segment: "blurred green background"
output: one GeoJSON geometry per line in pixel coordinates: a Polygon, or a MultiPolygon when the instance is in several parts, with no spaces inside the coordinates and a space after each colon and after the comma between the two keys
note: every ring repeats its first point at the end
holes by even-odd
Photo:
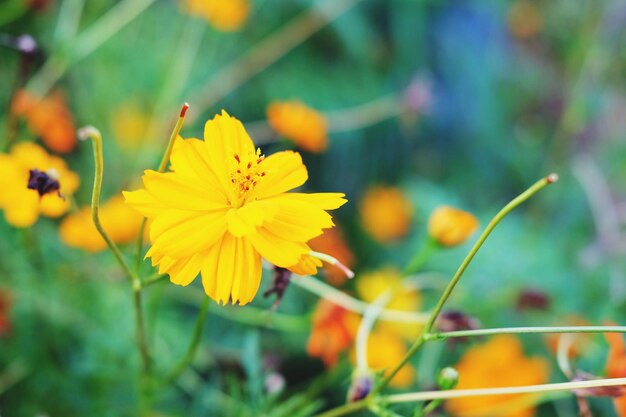
{"type": "MultiPolygon", "coordinates": [[[[401,268],[425,242],[428,215],[437,205],[450,204],[475,213],[483,226],[509,200],[542,176],[556,171],[562,180],[517,210],[497,228],[468,271],[449,306],[479,318],[484,327],[567,324],[572,314],[594,324],[625,319],[626,117],[626,4],[620,1],[546,0],[251,0],[246,21],[238,30],[224,33],[202,18],[185,13],[182,2],[171,0],[2,0],[0,7],[0,64],[1,142],[6,152],[11,141],[38,139],[21,123],[13,130],[10,113],[12,97],[21,88],[62,91],[76,127],[89,124],[100,128],[106,141],[103,198],[138,186],[141,172],[157,165],[182,102],[192,105],[182,136],[201,137],[204,122],[222,109],[241,120],[266,154],[295,147],[266,126],[266,107],[274,100],[299,99],[329,117],[329,148],[323,153],[302,152],[310,177],[305,190],[346,192],[349,203],[334,214],[355,257],[356,274],[391,264],[401,268]],[[401,187],[415,209],[407,236],[391,244],[379,244],[362,229],[358,202],[375,183],[401,187]],[[516,295],[527,287],[546,293],[551,302],[548,310],[528,313],[515,310],[516,295]],[[30,35],[37,45],[35,53],[19,50],[23,35],[30,35]],[[125,126],[136,121],[139,138],[124,136],[125,126]],[[127,145],[131,139],[142,139],[141,145],[127,145]]],[[[122,272],[109,253],[91,254],[64,246],[57,234],[58,221],[42,218],[30,230],[16,229],[0,219],[0,289],[10,295],[10,331],[0,337],[0,413],[4,416],[137,416],[139,362],[134,344],[131,294],[122,272]]],[[[258,295],[251,308],[211,306],[201,348],[192,368],[174,385],[154,395],[151,416],[303,416],[343,402],[351,370],[346,360],[331,372],[305,351],[316,296],[292,285],[276,312],[271,311],[273,300],[258,295]],[[285,389],[270,395],[264,385],[270,370],[284,376],[285,389]],[[290,401],[297,403],[294,409],[280,409],[290,401]]],[[[149,338],[160,370],[171,368],[188,346],[202,292],[198,282],[187,288],[158,284],[146,296],[149,338]]],[[[415,359],[419,377],[410,390],[431,387],[436,368],[455,363],[467,345],[450,348],[438,344],[423,352],[433,361],[415,359]]],[[[75,197],[80,206],[90,203],[93,160],[89,144],[81,143],[63,159],[81,176],[81,186],[75,197]]],[[[444,284],[470,247],[437,251],[426,263],[423,270],[440,272],[444,284]]],[[[607,345],[599,335],[575,363],[593,374],[603,374],[607,345]]],[[[526,351],[551,360],[551,381],[564,380],[541,336],[523,337],[526,351]]],[[[574,399],[566,397],[539,405],[537,416],[570,416],[576,413],[574,399]]],[[[609,399],[590,400],[598,415],[614,415],[609,399]]],[[[437,293],[426,292],[424,306],[433,305],[437,293]]],[[[269,287],[271,276],[266,274],[260,293],[269,287]]]]}

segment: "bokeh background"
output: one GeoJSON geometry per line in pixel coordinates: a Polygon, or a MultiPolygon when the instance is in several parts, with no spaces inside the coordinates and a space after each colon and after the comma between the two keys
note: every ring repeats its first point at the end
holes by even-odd
{"type": "MultiPolygon", "coordinates": [[[[87,124],[98,127],[104,135],[105,169],[103,201],[139,186],[142,170],[157,167],[182,102],[191,105],[182,135],[201,138],[204,122],[223,109],[240,119],[266,155],[284,149],[300,150],[310,173],[305,190],[345,192],[350,203],[333,213],[341,233],[317,244],[353,267],[357,278],[347,283],[333,272],[323,271],[318,279],[366,301],[374,301],[376,291],[358,281],[378,271],[383,289],[428,240],[428,218],[436,207],[449,204],[474,214],[482,226],[510,199],[550,171],[558,173],[561,180],[504,219],[476,258],[447,306],[477,318],[483,327],[620,323],[625,319],[626,119],[625,3],[619,1],[545,0],[251,0],[189,1],[161,0],[3,0],[0,4],[0,143],[6,156],[17,143],[34,142],[63,159],[80,180],[70,213],[22,228],[0,218],[0,414],[8,416],[138,416],[138,369],[130,288],[111,254],[85,242],[91,232],[78,220],[73,229],[62,222],[90,202],[93,163],[91,145],[75,141],[74,129],[87,124]],[[307,117],[284,112],[273,117],[269,107],[290,100],[308,105],[307,117]],[[302,132],[318,131],[323,139],[308,138],[302,132]],[[520,297],[540,302],[520,307],[520,297]],[[286,134],[275,126],[282,123],[292,127],[286,134]]],[[[344,402],[352,368],[348,343],[335,364],[324,363],[307,347],[316,328],[319,295],[292,284],[278,306],[260,294],[272,285],[269,271],[251,307],[211,307],[198,356],[177,382],[155,393],[148,416],[306,416],[344,402]]],[[[159,370],[168,369],[182,356],[190,339],[202,293],[200,283],[183,288],[164,282],[150,287],[145,302],[149,338],[159,370]]],[[[470,247],[469,242],[431,251],[421,268],[424,279],[401,309],[427,311],[470,247]]],[[[430,345],[411,362],[415,374],[396,389],[413,391],[432,388],[439,367],[458,364],[465,352],[488,341],[476,340],[467,343],[430,345]]],[[[596,375],[606,375],[607,341],[601,335],[584,338],[570,356],[576,367],[596,375]]],[[[516,338],[527,357],[541,357],[547,370],[539,382],[566,380],[556,361],[555,340],[536,335],[516,338]]],[[[578,411],[572,395],[530,401],[537,416],[572,416],[578,411]]],[[[110,228],[137,234],[136,223],[112,209],[110,228]]],[[[396,339],[385,334],[372,350],[378,357],[398,356],[392,345],[396,339]]],[[[592,410],[603,416],[616,415],[611,399],[590,399],[592,410]]],[[[439,415],[514,416],[509,411],[467,413],[444,407],[439,415]]],[[[0,203],[16,196],[14,189],[4,184],[0,203]]],[[[521,360],[517,374],[522,382],[526,366],[521,360]]],[[[129,258],[135,251],[131,243],[123,247],[129,258]]],[[[326,321],[339,320],[341,314],[332,311],[326,321]]],[[[411,406],[395,410],[411,416],[411,406]]],[[[514,384],[515,375],[500,378],[514,384]]]]}

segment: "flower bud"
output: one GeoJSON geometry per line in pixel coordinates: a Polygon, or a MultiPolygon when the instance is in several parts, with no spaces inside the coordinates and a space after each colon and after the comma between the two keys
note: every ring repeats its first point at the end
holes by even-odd
{"type": "Polygon", "coordinates": [[[453,389],[458,383],[459,379],[459,373],[455,368],[451,367],[444,367],[440,372],[437,378],[437,383],[440,389],[445,390],[453,389]]]}
{"type": "Polygon", "coordinates": [[[448,206],[440,206],[431,215],[428,222],[428,234],[440,244],[444,246],[450,247],[462,244],[476,231],[479,225],[478,220],[470,213],[448,206]]]}
{"type": "Polygon", "coordinates": [[[358,371],[358,370],[354,372],[351,384],[348,390],[347,398],[347,402],[355,402],[364,399],[370,392],[373,386],[373,382],[374,376],[370,371],[358,371]]]}

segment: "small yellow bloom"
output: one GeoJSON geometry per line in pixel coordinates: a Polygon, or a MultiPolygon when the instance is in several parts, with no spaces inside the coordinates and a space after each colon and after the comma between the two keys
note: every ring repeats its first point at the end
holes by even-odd
{"type": "Polygon", "coordinates": [[[121,149],[126,150],[136,150],[142,145],[148,129],[150,114],[135,103],[125,103],[118,107],[113,114],[111,121],[111,125],[113,136],[121,149]]]}
{"type": "Polygon", "coordinates": [[[288,139],[292,140],[300,148],[312,152],[321,152],[326,149],[328,144],[327,131],[327,122],[325,117],[317,111],[307,106],[300,101],[293,100],[291,101],[275,102],[269,105],[267,111],[268,123],[274,130],[288,139]]]}
{"type": "Polygon", "coordinates": [[[220,31],[229,32],[239,30],[245,23],[249,14],[250,5],[248,0],[184,0],[184,7],[187,13],[204,18],[207,22],[220,31]]]}
{"type": "Polygon", "coordinates": [[[0,154],[0,206],[8,223],[16,227],[29,227],[36,222],[40,214],[49,217],[59,217],[70,208],[69,198],[79,186],[79,176],[70,170],[62,159],[49,155],[44,149],[37,145],[29,142],[22,142],[14,145],[9,154],[0,154]],[[58,191],[40,194],[37,190],[28,188],[31,170],[36,170],[48,176],[60,185],[58,191]]]}
{"type": "Polygon", "coordinates": [[[543,17],[535,2],[527,0],[517,0],[511,3],[508,14],[508,23],[511,33],[516,37],[520,39],[529,39],[536,35],[542,30],[544,23],[543,17]]]}
{"type": "MultiPolygon", "coordinates": [[[[418,312],[421,306],[421,295],[419,291],[409,288],[403,280],[402,274],[396,269],[392,267],[388,267],[379,270],[361,274],[356,280],[356,287],[357,293],[362,300],[368,303],[372,303],[386,291],[391,291],[392,297],[386,308],[396,310],[411,312],[418,312]]],[[[379,321],[378,327],[401,335],[409,340],[414,340],[417,336],[420,330],[420,326],[415,324],[394,323],[382,321],[379,321]]]]}
{"type": "MultiPolygon", "coordinates": [[[[99,208],[99,217],[102,225],[113,242],[120,244],[130,243],[137,238],[142,220],[140,215],[125,203],[123,196],[121,194],[113,197],[99,208]]],[[[106,248],[105,242],[93,224],[90,207],[85,207],[66,217],[62,222],[59,229],[61,240],[69,246],[82,249],[91,252],[97,252],[106,248]]]]}
{"type": "MultiPolygon", "coordinates": [[[[547,361],[539,357],[525,357],[522,346],[516,337],[509,335],[498,335],[483,344],[470,348],[455,367],[458,371],[460,376],[456,389],[465,389],[532,385],[547,383],[549,368],[547,361]]],[[[446,410],[455,417],[532,417],[535,413],[534,403],[537,397],[532,394],[512,394],[504,395],[456,398],[446,401],[446,410]]]]}
{"type": "Polygon", "coordinates": [[[152,263],[159,266],[159,272],[169,274],[172,282],[181,285],[189,285],[201,271],[204,289],[208,296],[220,303],[248,304],[257,293],[261,278],[261,256],[277,266],[289,269],[298,274],[315,274],[319,261],[310,256],[308,241],[334,225],[326,210],[336,209],[346,202],[343,194],[335,193],[304,194],[286,192],[302,185],[309,177],[299,154],[291,151],[278,152],[266,158],[256,149],[240,121],[223,112],[205,124],[204,141],[196,139],[177,140],[171,158],[171,172],[163,173],[147,170],[142,178],[145,189],[133,192],[124,192],[127,203],[153,221],[150,227],[150,239],[152,246],[145,257],[152,257],[152,263]]]}
{"type": "Polygon", "coordinates": [[[437,242],[444,246],[452,247],[463,243],[479,228],[479,223],[475,216],[467,212],[447,206],[440,206],[430,216],[428,224],[428,232],[437,242]]]}
{"type": "Polygon", "coordinates": [[[393,187],[376,186],[369,189],[366,193],[361,202],[360,209],[361,218],[363,226],[368,233],[378,241],[382,243],[387,243],[398,239],[406,235],[409,229],[412,217],[413,208],[410,202],[400,189],[393,187]]]}
{"type": "MultiPolygon", "coordinates": [[[[397,334],[381,329],[370,333],[367,344],[367,364],[369,368],[375,371],[382,370],[391,371],[404,357],[408,350],[404,341],[397,334]]],[[[405,388],[411,385],[416,379],[416,372],[412,365],[408,364],[401,368],[390,382],[390,387],[401,388],[405,388]]],[[[354,351],[351,356],[352,363],[355,363],[356,355],[354,351]]]]}

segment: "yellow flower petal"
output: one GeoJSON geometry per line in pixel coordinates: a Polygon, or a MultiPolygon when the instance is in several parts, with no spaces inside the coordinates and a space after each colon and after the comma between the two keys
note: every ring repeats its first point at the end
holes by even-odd
{"type": "Polygon", "coordinates": [[[202,280],[205,291],[209,297],[220,303],[227,304],[232,297],[232,303],[246,304],[254,297],[260,284],[261,274],[261,259],[259,255],[245,238],[236,238],[226,233],[224,237],[213,246],[205,256],[202,268],[202,280]]]}
{"type": "Polygon", "coordinates": [[[284,194],[267,200],[276,206],[277,210],[274,218],[265,225],[265,228],[273,234],[282,239],[290,240],[307,241],[322,234],[324,228],[331,228],[334,224],[331,217],[325,210],[319,208],[314,205],[297,198],[290,198],[288,194],[284,194]]]}
{"type": "Polygon", "coordinates": [[[191,256],[200,251],[206,250],[222,236],[226,230],[225,211],[206,212],[188,211],[172,209],[162,213],[154,219],[150,229],[150,239],[155,247],[161,252],[166,253],[171,257],[176,259],[187,256],[191,256]]]}
{"type": "Polygon", "coordinates": [[[206,188],[202,188],[198,183],[189,181],[173,173],[161,173],[147,169],[143,177],[143,182],[146,190],[156,198],[159,202],[168,207],[189,210],[207,211],[212,210],[217,210],[227,208],[216,193],[212,193],[206,188]]]}
{"type": "Polygon", "coordinates": [[[224,188],[223,183],[217,174],[211,167],[211,163],[204,149],[205,145],[201,140],[192,138],[188,139],[183,139],[179,137],[175,142],[172,154],[170,160],[172,170],[181,176],[192,181],[198,181],[204,183],[216,192],[221,201],[226,205],[232,187],[224,188]]]}
{"type": "Polygon", "coordinates": [[[300,154],[290,151],[283,151],[274,154],[266,158],[262,163],[267,174],[259,184],[255,187],[255,195],[259,198],[266,198],[283,193],[300,186],[308,179],[308,174],[306,168],[303,164],[300,154]]]}
{"type": "Polygon", "coordinates": [[[127,204],[147,218],[153,218],[163,211],[167,209],[167,206],[160,202],[151,194],[144,190],[131,191],[133,192],[125,191],[122,192],[127,204]]]}
{"type": "Polygon", "coordinates": [[[190,284],[197,276],[200,272],[203,258],[201,253],[197,253],[189,258],[184,258],[176,261],[167,267],[167,272],[170,277],[170,281],[175,284],[185,286],[190,284]]]}
{"type": "Polygon", "coordinates": [[[281,267],[288,268],[297,264],[302,256],[309,253],[310,249],[305,243],[296,241],[291,241],[278,237],[263,227],[257,230],[257,233],[246,237],[260,254],[271,263],[281,267]]]}
{"type": "Polygon", "coordinates": [[[273,219],[278,208],[273,204],[267,201],[256,201],[247,204],[239,208],[229,210],[226,217],[228,225],[228,229],[230,233],[237,237],[248,235],[256,232],[257,228],[269,221],[273,219]]]}

